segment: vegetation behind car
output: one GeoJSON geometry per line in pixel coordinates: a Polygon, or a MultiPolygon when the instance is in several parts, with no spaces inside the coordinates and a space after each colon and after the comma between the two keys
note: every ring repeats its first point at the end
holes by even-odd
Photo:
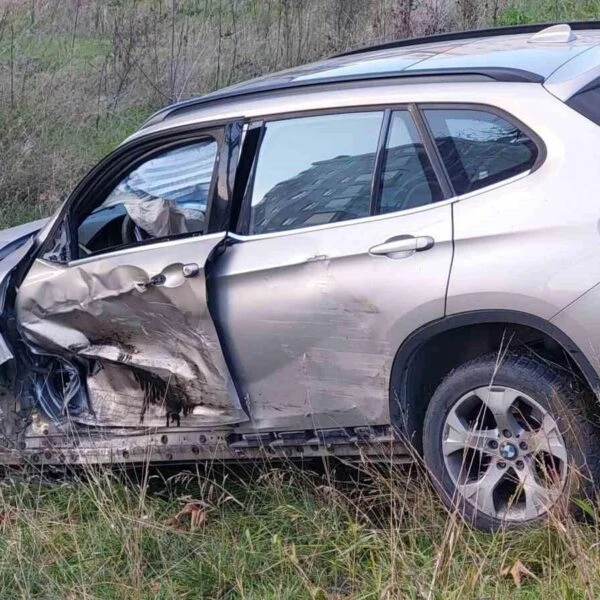
{"type": "Polygon", "coordinates": [[[2,166],[0,170],[0,226],[6,227],[48,215],[88,169],[142,123],[155,110],[171,102],[281,69],[332,55],[351,48],[402,38],[470,28],[541,22],[597,18],[600,10],[599,0],[566,1],[542,0],[492,0],[484,3],[473,0],[325,0],[321,2],[314,0],[135,0],[0,0],[0,136],[2,143],[2,166]]]}

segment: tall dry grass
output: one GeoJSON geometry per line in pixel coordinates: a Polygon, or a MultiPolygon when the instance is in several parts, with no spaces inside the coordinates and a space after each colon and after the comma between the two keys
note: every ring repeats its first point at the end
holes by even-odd
{"type": "Polygon", "coordinates": [[[351,47],[445,31],[492,25],[600,17],[600,0],[118,0],[0,0],[0,142],[2,149],[0,168],[0,225],[12,224],[49,213],[83,173],[132,131],[154,110],[165,104],[259,75],[331,55],[351,47]]]}
{"type": "MultiPolygon", "coordinates": [[[[501,532],[492,536],[477,533],[443,508],[422,474],[410,478],[396,466],[342,470],[326,463],[315,472],[300,470],[296,465],[264,464],[251,469],[197,468],[168,480],[158,472],[136,478],[105,470],[87,470],[48,482],[47,476],[11,475],[0,482],[0,598],[112,598],[393,599],[600,598],[600,530],[597,523],[598,506],[585,506],[591,524],[581,524],[562,514],[553,515],[546,525],[523,533],[501,532]]],[[[0,224],[5,225],[47,214],[84,171],[128,134],[153,110],[169,102],[264,73],[333,54],[351,46],[472,26],[600,16],[599,0],[490,0],[483,2],[463,0],[0,0],[0,224]]]]}
{"type": "Polygon", "coordinates": [[[153,598],[352,599],[531,599],[598,598],[600,594],[600,530],[597,524],[582,525],[568,518],[552,519],[544,526],[522,533],[504,531],[493,535],[478,534],[445,510],[420,472],[408,477],[406,471],[393,466],[349,468],[326,464],[314,471],[300,470],[296,465],[264,463],[251,469],[198,468],[167,478],[167,474],[154,472],[143,486],[144,473],[128,474],[91,469],[48,484],[44,479],[4,480],[0,485],[0,598],[108,598],[131,599],[153,598]]]}

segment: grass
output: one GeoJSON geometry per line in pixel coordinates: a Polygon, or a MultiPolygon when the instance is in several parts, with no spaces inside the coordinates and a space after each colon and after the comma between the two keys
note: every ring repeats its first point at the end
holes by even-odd
{"type": "MultiPolygon", "coordinates": [[[[0,144],[2,148],[2,167],[0,171],[0,228],[51,213],[87,170],[141,124],[150,113],[174,99],[196,95],[230,83],[336,53],[349,47],[406,36],[401,2],[391,3],[387,0],[305,0],[293,3],[276,0],[93,0],[72,3],[55,0],[0,0],[0,144]]],[[[600,18],[600,0],[491,0],[487,2],[448,0],[420,0],[413,2],[412,35],[480,26],[600,18]]]]}
{"type": "Polygon", "coordinates": [[[48,216],[68,194],[78,178],[73,177],[73,185],[61,186],[61,172],[67,170],[65,165],[70,165],[71,170],[81,176],[95,163],[110,152],[139,126],[149,115],[149,110],[139,107],[131,107],[97,119],[92,117],[72,123],[68,112],[49,118],[25,107],[11,112],[5,120],[0,111],[0,129],[9,140],[9,148],[18,148],[20,160],[11,171],[11,178],[0,194],[0,228],[4,228],[48,216]],[[43,142],[44,152],[27,151],[28,147],[32,147],[43,142]]]}
{"type": "Polygon", "coordinates": [[[107,56],[110,51],[110,43],[107,39],[59,35],[41,35],[33,33],[25,33],[15,38],[13,44],[10,39],[4,39],[0,45],[0,61],[7,61],[12,60],[22,62],[31,63],[36,70],[54,70],[74,65],[82,71],[92,61],[107,56]]]}
{"type": "Polygon", "coordinates": [[[496,26],[507,25],[571,21],[600,19],[600,2],[596,0],[517,0],[510,3],[500,11],[496,19],[496,26]]]}
{"type": "Polygon", "coordinates": [[[281,469],[266,464],[250,473],[241,468],[183,471],[166,480],[164,473],[151,476],[147,486],[115,472],[97,471],[74,475],[49,485],[41,480],[5,480],[0,487],[0,598],[122,599],[181,598],[284,600],[397,599],[591,599],[600,596],[599,527],[567,521],[555,522],[524,533],[502,532],[492,536],[474,532],[443,510],[423,476],[408,477],[407,472],[347,471],[338,478],[330,466],[316,473],[288,465],[281,469]],[[527,570],[519,585],[507,571],[519,560],[527,570]]]}

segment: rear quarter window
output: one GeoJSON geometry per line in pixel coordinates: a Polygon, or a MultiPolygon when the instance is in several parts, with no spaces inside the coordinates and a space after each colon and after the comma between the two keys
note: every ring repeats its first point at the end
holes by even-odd
{"type": "Polygon", "coordinates": [[[422,111],[426,120],[452,184],[455,194],[459,195],[474,191],[527,171],[533,167],[540,151],[534,141],[514,123],[493,112],[480,109],[456,108],[433,108],[422,111]]]}

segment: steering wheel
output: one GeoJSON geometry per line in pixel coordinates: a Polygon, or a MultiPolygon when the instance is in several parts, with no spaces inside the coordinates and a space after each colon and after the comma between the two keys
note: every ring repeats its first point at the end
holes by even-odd
{"type": "Polygon", "coordinates": [[[151,236],[144,230],[138,226],[128,214],[126,214],[123,219],[121,226],[121,235],[123,244],[130,244],[149,239],[151,236]]]}

